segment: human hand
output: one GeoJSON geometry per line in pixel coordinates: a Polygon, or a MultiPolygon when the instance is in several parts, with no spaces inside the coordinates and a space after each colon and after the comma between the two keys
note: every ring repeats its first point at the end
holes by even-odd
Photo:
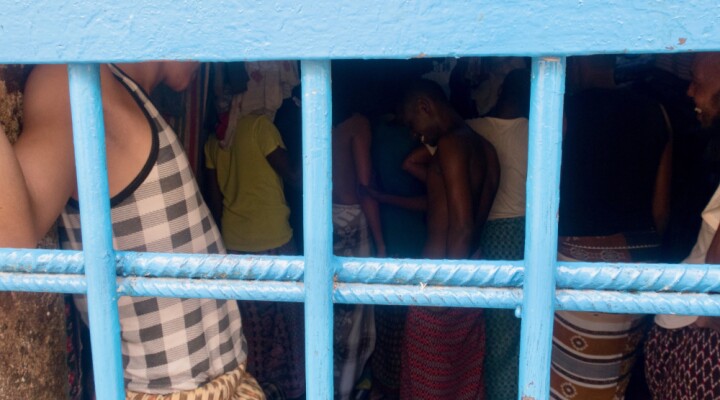
{"type": "Polygon", "coordinates": [[[376,245],[376,257],[379,258],[386,258],[387,256],[386,248],[384,244],[378,244],[380,245],[376,245]]]}
{"type": "Polygon", "coordinates": [[[364,197],[371,197],[377,200],[381,197],[384,193],[370,186],[363,185],[359,185],[357,191],[359,196],[364,197]]]}

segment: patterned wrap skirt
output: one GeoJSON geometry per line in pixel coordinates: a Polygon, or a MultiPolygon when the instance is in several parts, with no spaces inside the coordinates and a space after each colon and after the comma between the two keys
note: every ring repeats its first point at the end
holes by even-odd
{"type": "MultiPolygon", "coordinates": [[[[551,399],[614,400],[623,399],[630,380],[631,372],[636,361],[638,347],[644,338],[648,318],[643,315],[636,315],[559,311],[555,313],[551,370],[551,399]]],[[[650,262],[657,261],[660,243],[658,236],[653,230],[603,236],[559,237],[558,261],[615,262],[650,262]]]]}
{"type": "MultiPolygon", "coordinates": [[[[485,322],[486,352],[484,366],[486,398],[494,400],[516,400],[518,391],[519,346],[521,320],[515,316],[515,311],[510,309],[484,309],[485,322]]],[[[489,260],[520,260],[524,259],[525,217],[517,217],[492,220],[486,222],[482,233],[480,246],[482,250],[482,258],[489,260]]]]}
{"type": "Polygon", "coordinates": [[[720,333],[710,328],[685,327],[678,329],[665,329],[656,325],[650,331],[645,345],[646,369],[646,376],[649,388],[655,400],[711,400],[720,399],[720,333]]]}

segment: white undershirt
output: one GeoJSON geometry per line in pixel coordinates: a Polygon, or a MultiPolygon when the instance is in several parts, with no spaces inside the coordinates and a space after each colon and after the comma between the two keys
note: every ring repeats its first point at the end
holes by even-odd
{"type": "MultiPolygon", "coordinates": [[[[695,245],[690,254],[683,262],[685,264],[705,264],[705,258],[720,222],[720,185],[702,213],[702,225],[695,245]]],[[[675,329],[687,326],[695,322],[699,318],[696,316],[664,315],[657,315],[654,322],[665,329],[675,329]]]]}

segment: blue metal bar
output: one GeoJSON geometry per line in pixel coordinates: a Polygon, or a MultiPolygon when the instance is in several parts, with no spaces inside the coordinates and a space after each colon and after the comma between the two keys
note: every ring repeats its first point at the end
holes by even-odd
{"type": "Polygon", "coordinates": [[[398,259],[367,259],[338,257],[341,265],[337,272],[336,280],[340,282],[356,283],[399,284],[418,284],[444,286],[477,286],[518,287],[522,284],[523,276],[523,261],[503,261],[433,260],[398,259]]]}
{"type": "Polygon", "coordinates": [[[631,263],[616,264],[569,262],[558,262],[557,271],[557,284],[558,288],[577,289],[670,292],[720,292],[720,265],[700,264],[653,264],[631,263]]]}
{"type": "Polygon", "coordinates": [[[669,314],[692,315],[720,316],[720,294],[700,294],[690,293],[686,294],[670,293],[632,293],[609,291],[593,291],[557,290],[557,309],[573,311],[582,311],[635,314],[669,314]]]}
{"type": "MultiPolygon", "coordinates": [[[[337,284],[334,294],[334,302],[365,304],[499,308],[515,308],[522,303],[522,291],[518,289],[447,287],[433,287],[388,285],[337,284]]],[[[720,315],[720,295],[689,293],[628,293],[613,291],[571,290],[557,290],[556,294],[557,310],[644,314],[720,315]]],[[[272,301],[302,301],[304,297],[304,285],[299,283],[259,282],[245,282],[217,280],[134,278],[120,278],[118,291],[120,295],[190,298],[215,298],[272,301]]],[[[87,290],[84,276],[51,274],[0,273],[0,291],[48,292],[82,294],[87,290]]]]}
{"type": "Polygon", "coordinates": [[[189,278],[213,278],[250,280],[299,281],[303,280],[304,262],[303,257],[278,257],[247,255],[187,254],[137,253],[133,252],[117,252],[118,267],[124,275],[189,278]]]}
{"type": "Polygon", "coordinates": [[[335,260],[332,253],[331,184],[331,76],[329,59],[320,61],[305,61],[301,63],[302,83],[303,172],[305,256],[306,267],[304,278],[306,290],[305,304],[306,388],[307,398],[315,400],[331,400],[333,396],[333,352],[332,345],[333,323],[333,311],[332,294],[335,260]]]}
{"type": "MultiPolygon", "coordinates": [[[[524,275],[523,261],[492,261],[389,259],[367,259],[338,257],[337,282],[350,283],[475,287],[521,287],[524,275]]],[[[232,279],[258,281],[303,281],[304,261],[303,257],[278,257],[237,255],[141,253],[120,251],[115,253],[118,274],[124,276],[207,279],[232,279]]],[[[720,292],[720,265],[702,264],[585,263],[581,262],[558,262],[556,275],[558,288],[569,289],[662,292],[692,292],[703,293],[720,292]]],[[[81,251],[34,249],[0,249],[0,272],[13,273],[66,274],[84,274],[84,257],[81,251]]]]}
{"type": "Polygon", "coordinates": [[[529,144],[527,186],[526,239],[525,252],[526,266],[523,296],[519,380],[519,399],[547,399],[550,391],[550,362],[555,294],[555,268],[557,241],[557,218],[559,199],[559,186],[563,97],[565,78],[565,59],[555,57],[533,58],[532,65],[532,85],[529,127],[529,144]]]}
{"type": "Polygon", "coordinates": [[[79,251],[36,249],[22,249],[4,248],[0,250],[0,272],[9,272],[47,274],[84,274],[84,260],[83,253],[79,251]]]}
{"type": "Polygon", "coordinates": [[[303,283],[293,282],[280,282],[270,281],[254,282],[231,280],[209,280],[187,279],[157,278],[131,278],[119,279],[118,293],[122,295],[180,298],[205,298],[268,301],[300,302],[304,300],[305,292],[303,283]]]}
{"type": "Polygon", "coordinates": [[[45,274],[39,273],[28,274],[28,273],[3,273],[0,273],[0,291],[46,292],[81,294],[86,293],[86,280],[84,275],[45,274]]]}
{"type": "Polygon", "coordinates": [[[88,286],[87,290],[93,364],[101,368],[95,368],[94,376],[97,399],[124,399],[123,368],[120,350],[120,326],[118,314],[115,265],[110,218],[110,201],[105,153],[105,135],[100,86],[100,69],[98,65],[71,64],[68,68],[78,187],[84,253],[88,286]]]}
{"type": "Polygon", "coordinates": [[[522,291],[518,289],[480,288],[458,287],[435,287],[418,285],[412,286],[388,285],[370,285],[337,283],[333,299],[338,303],[360,304],[397,305],[456,307],[505,308],[516,308],[522,303],[522,291]]]}
{"type": "Polygon", "coordinates": [[[384,0],[226,1],[203,0],[178,2],[173,0],[135,1],[71,1],[36,0],[3,2],[2,32],[3,44],[0,48],[0,63],[11,63],[136,61],[162,59],[195,59],[211,61],[278,59],[373,58],[403,58],[429,56],[503,55],[536,56],[547,54],[636,53],[720,50],[720,11],[715,0],[651,1],[608,0],[604,1],[555,1],[493,0],[444,2],[435,0],[391,1],[384,0]]]}

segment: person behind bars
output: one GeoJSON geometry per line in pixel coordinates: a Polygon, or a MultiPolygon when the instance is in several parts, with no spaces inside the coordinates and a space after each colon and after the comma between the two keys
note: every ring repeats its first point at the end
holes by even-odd
{"type": "MultiPolygon", "coordinates": [[[[161,82],[178,92],[185,89],[194,77],[198,64],[193,62],[162,61],[133,64],[102,65],[100,69],[107,158],[113,240],[115,249],[126,251],[196,253],[225,253],[220,234],[201,196],[184,152],[175,134],[148,99],[148,94],[161,82]]],[[[211,299],[184,299],[145,297],[120,297],[118,301],[124,380],[128,399],[172,399],[217,396],[223,393],[229,399],[265,399],[264,395],[253,377],[246,372],[246,344],[236,302],[211,299]]],[[[81,232],[69,96],[67,68],[60,65],[44,65],[34,68],[26,85],[24,110],[25,122],[23,133],[14,147],[0,134],[0,183],[4,189],[0,195],[0,247],[32,248],[58,218],[62,249],[82,249],[82,236],[94,232],[81,232]]],[[[85,296],[76,296],[79,310],[87,311],[85,296]]]]}
{"type": "MultiPolygon", "coordinates": [[[[497,155],[492,145],[468,126],[460,115],[453,109],[439,85],[427,80],[419,80],[410,85],[402,102],[402,119],[425,144],[436,147],[429,161],[425,175],[427,194],[427,224],[428,232],[422,256],[431,259],[466,259],[478,253],[479,234],[490,210],[499,182],[499,164],[497,155]]],[[[411,307],[408,312],[402,349],[402,379],[400,393],[402,400],[483,398],[484,319],[482,309],[423,307],[411,307]]]]}

